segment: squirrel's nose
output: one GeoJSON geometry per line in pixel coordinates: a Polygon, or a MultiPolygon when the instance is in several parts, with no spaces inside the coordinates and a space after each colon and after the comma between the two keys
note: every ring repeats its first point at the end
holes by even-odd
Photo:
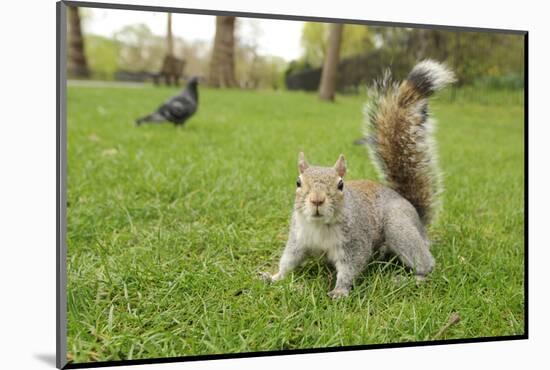
{"type": "Polygon", "coordinates": [[[323,197],[317,196],[319,197],[314,197],[310,199],[310,201],[314,206],[318,207],[322,205],[325,201],[325,197],[323,197]]]}

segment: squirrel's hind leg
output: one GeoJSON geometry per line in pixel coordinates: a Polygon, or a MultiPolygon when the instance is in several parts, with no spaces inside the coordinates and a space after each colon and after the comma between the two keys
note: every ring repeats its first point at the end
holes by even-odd
{"type": "Polygon", "coordinates": [[[385,226],[385,238],[387,247],[408,267],[412,269],[418,277],[423,278],[432,271],[435,265],[435,261],[429,249],[429,241],[423,236],[424,232],[423,227],[418,218],[411,215],[410,212],[404,212],[398,208],[390,212],[388,222],[385,226]]]}

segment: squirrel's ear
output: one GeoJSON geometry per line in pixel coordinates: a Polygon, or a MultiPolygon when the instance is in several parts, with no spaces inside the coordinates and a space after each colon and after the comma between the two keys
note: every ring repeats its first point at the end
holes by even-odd
{"type": "Polygon", "coordinates": [[[340,155],[337,161],[334,166],[335,169],[340,177],[344,178],[346,171],[346,162],[343,154],[340,154],[340,155]]]}
{"type": "Polygon", "coordinates": [[[302,173],[310,166],[305,158],[305,157],[303,152],[300,152],[298,158],[298,168],[300,173],[302,173]]]}

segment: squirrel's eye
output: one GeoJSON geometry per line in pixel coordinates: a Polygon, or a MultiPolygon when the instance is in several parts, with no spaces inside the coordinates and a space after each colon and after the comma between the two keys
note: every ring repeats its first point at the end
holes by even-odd
{"type": "Polygon", "coordinates": [[[343,180],[340,180],[338,184],[338,190],[343,191],[344,185],[343,180]]]}
{"type": "Polygon", "coordinates": [[[302,183],[301,185],[301,181],[300,177],[298,177],[296,183],[296,184],[298,188],[301,187],[302,183]]]}

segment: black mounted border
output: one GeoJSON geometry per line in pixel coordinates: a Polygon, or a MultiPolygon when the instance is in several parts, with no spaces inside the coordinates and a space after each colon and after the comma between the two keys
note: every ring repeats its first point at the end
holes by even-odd
{"type": "Polygon", "coordinates": [[[207,355],[187,356],[131,360],[109,361],[86,363],[68,363],[62,368],[65,369],[94,368],[98,367],[119,366],[136,365],[166,363],[214,360],[255,357],[262,357],[301,354],[325,353],[363,350],[372,349],[397,348],[458,344],[505,341],[527,339],[527,334],[522,335],[495,337],[441,340],[417,342],[392,343],[350,346],[303,349],[272,351],[233,353],[207,355]]]}
{"type": "Polygon", "coordinates": [[[396,348],[504,341],[528,339],[528,229],[528,106],[528,31],[522,30],[486,28],[376,21],[370,20],[346,19],[263,13],[254,13],[220,10],[199,9],[91,2],[62,0],[56,3],[57,36],[56,95],[57,152],[56,159],[56,175],[57,179],[56,194],[56,226],[57,230],[56,273],[56,301],[57,305],[56,318],[56,366],[60,369],[71,369],[196,361],[303,354],[364,350],[371,349],[396,348]],[[66,243],[66,147],[67,140],[66,129],[66,52],[67,48],[66,27],[66,12],[67,6],[85,7],[89,8],[163,12],[203,15],[226,15],[238,17],[333,23],[360,24],[375,26],[433,29],[467,32],[483,32],[524,35],[524,213],[525,220],[524,227],[524,334],[520,335],[412,342],[393,343],[288,350],[218,354],[144,359],[77,363],[67,362],[66,357],[67,350],[66,263],[67,248],[66,243]]]}

